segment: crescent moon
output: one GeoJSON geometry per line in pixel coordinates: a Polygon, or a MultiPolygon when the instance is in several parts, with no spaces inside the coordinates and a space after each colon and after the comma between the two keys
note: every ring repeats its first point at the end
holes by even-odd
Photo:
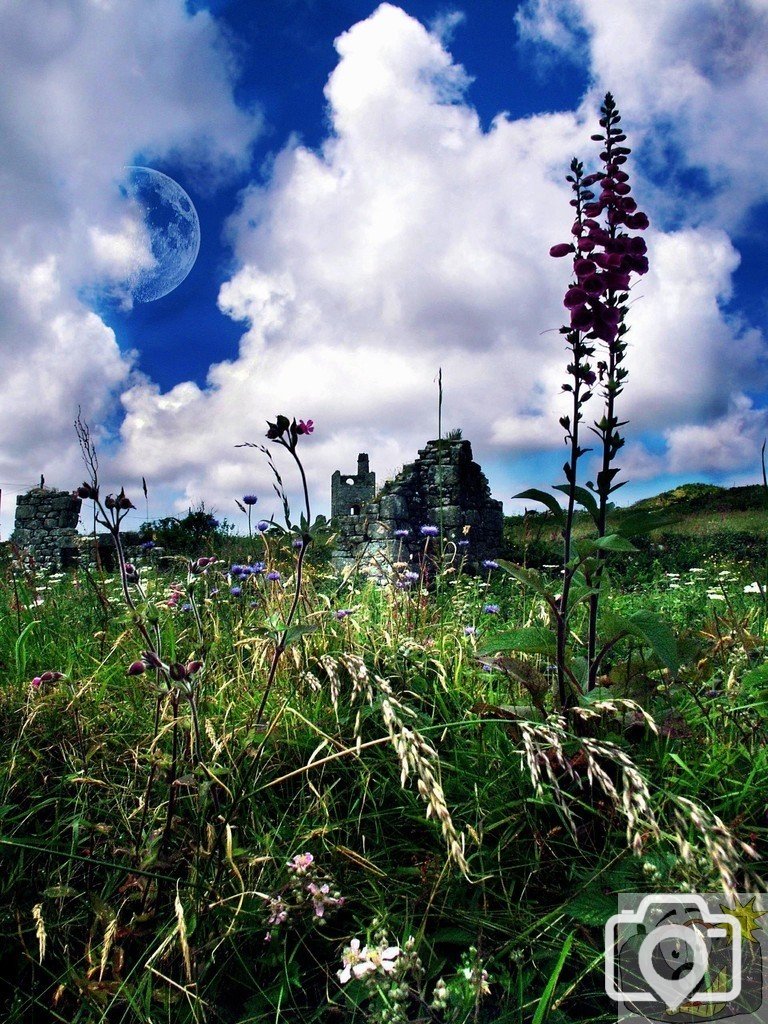
{"type": "Polygon", "coordinates": [[[154,169],[141,166],[128,166],[127,175],[121,187],[121,193],[140,208],[151,247],[152,263],[148,266],[139,264],[125,283],[134,300],[145,303],[157,300],[177,288],[188,275],[196,261],[200,246],[200,228],[198,214],[187,192],[171,177],[154,169]]]}

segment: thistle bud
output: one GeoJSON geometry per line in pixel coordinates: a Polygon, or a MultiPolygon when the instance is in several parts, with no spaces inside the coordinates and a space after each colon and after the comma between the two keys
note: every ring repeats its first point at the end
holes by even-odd
{"type": "Polygon", "coordinates": [[[203,661],[194,660],[188,662],[186,666],[186,672],[187,676],[191,676],[201,669],[203,666],[203,661]]]}
{"type": "Polygon", "coordinates": [[[132,663],[127,670],[127,675],[132,676],[143,674],[147,669],[144,661],[139,660],[132,663]]]}
{"type": "Polygon", "coordinates": [[[187,670],[185,666],[177,662],[175,662],[170,665],[169,672],[171,679],[175,682],[184,681],[187,677],[187,670]]]}

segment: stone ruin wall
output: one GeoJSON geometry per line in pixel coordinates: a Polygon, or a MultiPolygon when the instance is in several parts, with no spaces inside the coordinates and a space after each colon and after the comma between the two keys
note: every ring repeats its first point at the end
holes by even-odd
{"type": "MultiPolygon", "coordinates": [[[[83,502],[75,493],[44,487],[37,487],[17,497],[14,527],[9,543],[23,554],[29,555],[36,567],[51,570],[73,567],[77,565],[97,565],[108,571],[116,569],[116,559],[113,542],[108,534],[97,534],[95,547],[93,534],[84,535],[76,532],[83,502]]],[[[135,560],[139,552],[139,533],[127,531],[121,534],[127,558],[135,560]]]]}
{"type": "Polygon", "coordinates": [[[469,540],[466,555],[468,564],[476,568],[484,559],[496,557],[501,549],[503,530],[503,504],[492,498],[488,482],[479,465],[473,461],[469,440],[431,440],[420,452],[417,461],[407,465],[375,495],[375,475],[368,472],[368,455],[359,455],[357,475],[346,476],[337,471],[332,478],[332,518],[338,532],[332,559],[340,569],[358,564],[364,567],[372,561],[418,560],[424,548],[424,539],[419,532],[422,525],[442,526],[444,537],[449,541],[469,540]],[[410,530],[407,539],[394,538],[394,530],[410,530]],[[360,512],[352,513],[359,503],[349,497],[359,498],[360,512]]]}
{"type": "Polygon", "coordinates": [[[12,545],[29,554],[37,565],[49,568],[59,568],[75,562],[77,558],[79,536],[77,530],[82,500],[72,493],[44,487],[36,487],[25,494],[17,496],[14,529],[10,539],[12,545]]]}

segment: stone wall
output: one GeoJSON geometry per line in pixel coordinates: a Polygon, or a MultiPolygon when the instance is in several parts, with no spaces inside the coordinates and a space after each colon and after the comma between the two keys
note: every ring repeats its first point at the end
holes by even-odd
{"type": "Polygon", "coordinates": [[[60,568],[76,560],[78,541],[77,529],[82,501],[74,493],[43,487],[37,487],[17,497],[14,530],[10,539],[12,544],[31,555],[37,565],[50,568],[60,568]]]}
{"type": "MultiPolygon", "coordinates": [[[[445,541],[470,541],[458,550],[476,568],[484,559],[495,557],[500,550],[503,530],[503,504],[492,498],[488,482],[479,465],[473,461],[471,445],[468,440],[432,440],[420,451],[417,461],[405,466],[395,479],[385,484],[379,493],[361,507],[358,514],[350,514],[351,504],[345,507],[332,501],[332,517],[338,533],[334,561],[340,568],[373,558],[385,560],[418,561],[426,543],[419,530],[424,524],[441,528],[445,541]],[[407,536],[400,538],[393,536],[397,531],[408,530],[407,536]]],[[[333,475],[332,496],[337,480],[345,479],[338,471],[333,475]]],[[[361,455],[366,469],[369,457],[361,455]]]]}

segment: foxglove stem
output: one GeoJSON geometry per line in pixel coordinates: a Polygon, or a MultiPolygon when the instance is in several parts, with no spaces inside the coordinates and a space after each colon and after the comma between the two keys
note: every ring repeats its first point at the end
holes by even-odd
{"type": "MultiPolygon", "coordinates": [[[[606,286],[603,318],[608,330],[594,332],[607,348],[607,361],[600,364],[605,404],[603,418],[591,428],[601,441],[602,452],[601,467],[592,489],[596,492],[598,505],[597,526],[598,538],[607,534],[607,514],[610,495],[622,485],[613,483],[618,472],[614,465],[615,457],[624,443],[615,409],[616,401],[622,391],[627,372],[623,365],[627,347],[625,339],[628,291],[631,273],[644,274],[648,268],[645,242],[640,238],[633,238],[621,230],[622,226],[634,230],[644,230],[648,225],[647,215],[637,211],[637,204],[629,195],[628,175],[620,169],[631,150],[623,144],[626,138],[619,126],[621,118],[612,95],[607,92],[601,111],[600,125],[605,132],[592,137],[605,145],[600,157],[604,164],[600,179],[602,190],[598,201],[587,213],[597,215],[605,213],[607,228],[599,230],[598,244],[604,249],[600,265],[605,267],[603,279],[606,286]]],[[[597,554],[597,563],[591,582],[596,592],[590,596],[588,634],[588,690],[596,686],[602,657],[597,650],[597,625],[599,606],[599,591],[606,555],[601,549],[597,554]]]]}

